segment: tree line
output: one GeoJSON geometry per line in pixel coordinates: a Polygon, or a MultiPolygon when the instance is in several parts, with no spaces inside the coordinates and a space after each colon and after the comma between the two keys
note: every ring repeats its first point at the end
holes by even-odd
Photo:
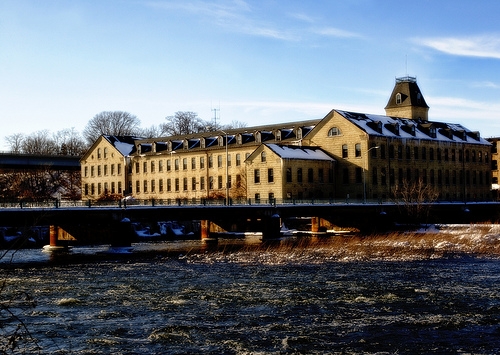
{"type": "MultiPolygon", "coordinates": [[[[147,128],[141,128],[140,121],[135,115],[121,111],[105,111],[95,115],[87,124],[81,134],[74,129],[64,129],[52,134],[47,129],[29,134],[18,133],[5,137],[11,153],[18,154],[82,156],[101,135],[128,136],[135,136],[145,138],[151,138],[165,136],[182,135],[245,127],[244,123],[234,121],[228,125],[218,125],[214,122],[202,120],[196,113],[188,111],[178,111],[174,115],[166,117],[166,122],[147,128]]],[[[35,169],[19,169],[0,172],[0,200],[7,201],[45,201],[57,199],[64,199],[77,200],[81,199],[81,178],[80,171],[57,171],[48,166],[35,169]]]]}
{"type": "Polygon", "coordinates": [[[122,111],[104,111],[95,115],[87,124],[81,134],[74,129],[64,129],[52,134],[48,130],[44,130],[28,134],[18,133],[5,137],[10,153],[21,154],[50,155],[63,155],[80,156],[102,135],[127,136],[135,136],[145,138],[150,138],[166,136],[182,135],[245,127],[245,123],[233,120],[230,124],[220,125],[213,121],[201,119],[195,112],[187,111],[178,111],[174,115],[166,117],[166,122],[146,128],[140,126],[140,120],[133,114],[122,111]]]}

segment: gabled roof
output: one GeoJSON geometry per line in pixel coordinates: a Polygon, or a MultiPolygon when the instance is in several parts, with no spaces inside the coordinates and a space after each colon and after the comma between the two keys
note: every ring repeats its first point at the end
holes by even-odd
{"type": "Polygon", "coordinates": [[[468,143],[490,145],[488,141],[480,136],[479,132],[472,131],[459,124],[454,124],[439,122],[434,122],[423,120],[410,119],[377,115],[334,110],[339,114],[371,136],[380,136],[400,138],[434,140],[436,141],[468,143]]]}
{"type": "Polygon", "coordinates": [[[139,139],[143,139],[143,138],[132,136],[121,136],[103,135],[98,138],[81,158],[80,161],[84,161],[95,148],[102,140],[105,140],[119,152],[124,157],[129,155],[135,151],[135,146],[134,142],[139,139]]]}
{"type": "Polygon", "coordinates": [[[127,156],[131,154],[135,149],[135,141],[138,140],[143,139],[142,137],[128,136],[121,136],[103,135],[104,140],[105,139],[119,151],[123,156],[127,156]]]}
{"type": "Polygon", "coordinates": [[[313,160],[330,161],[332,162],[336,160],[329,156],[325,151],[318,147],[302,146],[293,146],[274,144],[263,144],[267,147],[273,152],[283,159],[306,160],[313,160]]]}

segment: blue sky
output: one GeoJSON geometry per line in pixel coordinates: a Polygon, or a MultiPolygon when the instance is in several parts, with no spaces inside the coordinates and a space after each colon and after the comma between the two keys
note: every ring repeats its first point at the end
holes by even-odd
{"type": "Polygon", "coordinates": [[[29,134],[41,130],[57,131],[72,127],[81,132],[93,115],[103,111],[123,110],[137,115],[143,128],[162,123],[177,111],[195,111],[204,120],[213,119],[215,107],[220,122],[242,121],[250,126],[264,124],[322,118],[333,108],[382,115],[397,76],[414,75],[430,107],[429,120],[460,123],[472,130],[479,130],[484,137],[500,136],[500,1],[486,0],[479,2],[465,0],[445,1],[426,0],[407,2],[383,0],[302,1],[182,0],[2,0],[0,4],[0,149],[6,149],[5,137],[17,133],[29,134]]]}

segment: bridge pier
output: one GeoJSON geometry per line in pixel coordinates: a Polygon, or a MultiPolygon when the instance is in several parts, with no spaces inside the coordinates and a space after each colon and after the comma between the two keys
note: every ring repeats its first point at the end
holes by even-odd
{"type": "Polygon", "coordinates": [[[59,227],[55,225],[50,225],[49,230],[49,243],[50,247],[57,247],[58,245],[58,241],[59,227]]]}
{"type": "Polygon", "coordinates": [[[280,215],[276,214],[275,214],[270,217],[263,220],[263,224],[262,239],[263,241],[270,240],[275,240],[281,238],[281,219],[280,215]]]}

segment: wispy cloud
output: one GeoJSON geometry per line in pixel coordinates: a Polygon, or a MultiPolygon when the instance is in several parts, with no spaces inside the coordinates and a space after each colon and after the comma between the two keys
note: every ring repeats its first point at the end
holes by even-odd
{"type": "Polygon", "coordinates": [[[312,29],[312,32],[319,35],[331,37],[344,38],[351,38],[362,37],[361,35],[353,32],[347,31],[341,29],[330,27],[326,27],[322,28],[318,28],[312,29]]]}
{"type": "Polygon", "coordinates": [[[500,59],[500,35],[482,35],[466,37],[449,37],[427,38],[420,38],[414,39],[415,42],[423,46],[428,47],[447,54],[461,56],[476,57],[500,59]]]}
{"type": "MultiPolygon", "coordinates": [[[[260,14],[251,6],[243,0],[226,0],[202,1],[198,0],[172,1],[164,1],[152,0],[146,2],[146,5],[155,8],[169,10],[178,10],[201,16],[222,27],[233,33],[242,33],[247,35],[270,38],[285,41],[300,41],[309,35],[315,35],[340,38],[345,38],[362,37],[355,33],[340,29],[331,27],[325,27],[303,28],[299,25],[279,25],[276,19],[265,19],[273,17],[268,14],[260,14]]],[[[319,21],[303,13],[283,14],[283,15],[298,21],[309,24],[319,21]]]]}

